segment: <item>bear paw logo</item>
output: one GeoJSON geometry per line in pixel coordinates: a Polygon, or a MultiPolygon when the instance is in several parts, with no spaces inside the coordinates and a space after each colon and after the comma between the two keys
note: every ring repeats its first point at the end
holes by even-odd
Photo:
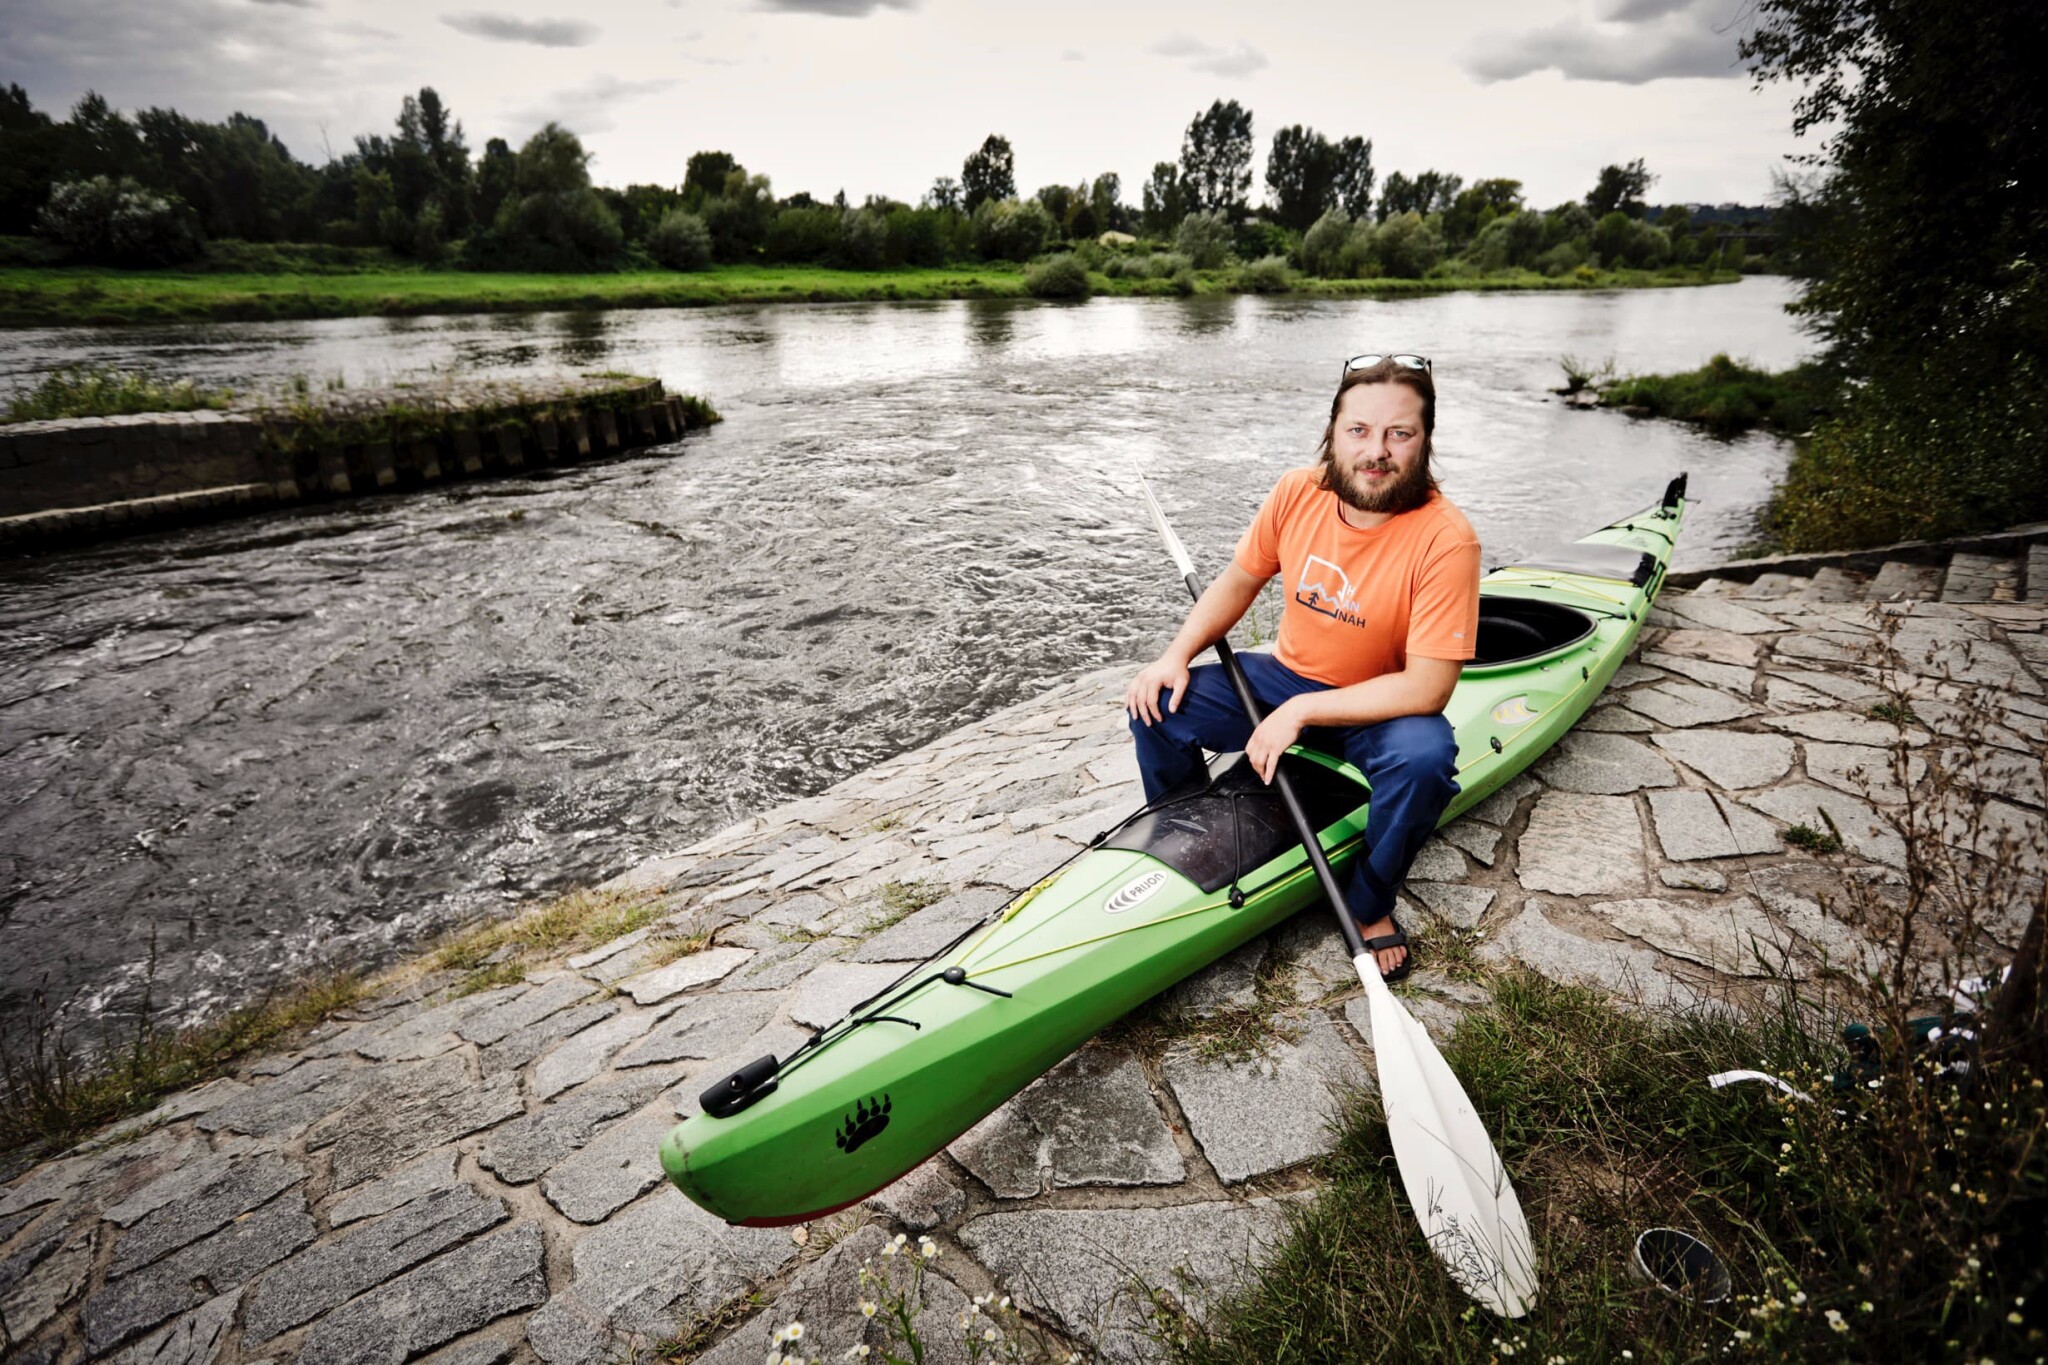
{"type": "Polygon", "coordinates": [[[891,1106],[890,1097],[885,1094],[877,1103],[872,1097],[866,1102],[857,1103],[855,1112],[847,1116],[842,1130],[836,1133],[836,1145],[847,1154],[851,1154],[868,1141],[883,1131],[888,1124],[891,1106]]]}

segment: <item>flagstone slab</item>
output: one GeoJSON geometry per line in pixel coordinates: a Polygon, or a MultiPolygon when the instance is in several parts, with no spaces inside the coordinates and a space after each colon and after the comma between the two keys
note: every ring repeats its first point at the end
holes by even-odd
{"type": "Polygon", "coordinates": [[[633,1116],[606,1128],[587,1144],[548,1170],[539,1183],[543,1196],[564,1216],[578,1223],[597,1223],[663,1181],[665,1175],[659,1159],[659,1145],[677,1121],[670,1102],[657,1101],[633,1116]]]}
{"type": "Polygon", "coordinates": [[[452,1250],[325,1316],[308,1333],[297,1357],[299,1365],[394,1365],[475,1330],[508,1313],[537,1306],[548,1298],[542,1233],[539,1227],[527,1222],[452,1250]]]}
{"type": "Polygon", "coordinates": [[[1755,714],[1755,708],[1725,691],[1683,683],[1668,683],[1655,688],[1638,690],[1629,697],[1630,708],[1662,725],[1680,729],[1703,725],[1717,724],[1755,714]]]}
{"type": "Polygon", "coordinates": [[[1777,852],[1781,841],[1768,821],[1729,802],[1717,794],[1689,789],[1649,793],[1654,827],[1665,858],[1679,862],[1777,852]]]}
{"type": "Polygon", "coordinates": [[[1929,736],[1916,729],[1907,729],[1846,711],[1830,710],[1781,716],[1771,715],[1762,718],[1764,725],[1809,739],[1835,743],[1852,743],[1883,747],[1903,742],[1910,746],[1925,745],[1929,736]]]}
{"type": "Polygon", "coordinates": [[[1811,784],[1792,784],[1744,799],[1744,804],[1791,825],[1804,825],[1819,832],[1837,831],[1845,845],[1859,856],[1893,867],[1905,867],[1905,846],[1899,835],[1870,805],[1847,793],[1811,784]]]}
{"type": "Polygon", "coordinates": [[[333,1146],[330,1169],[331,1188],[342,1191],[387,1173],[413,1156],[524,1112],[517,1077],[508,1074],[473,1083],[460,1056],[445,1056],[404,1068],[391,1068],[396,1074],[366,1087],[356,1101],[308,1134],[309,1147],[333,1146]]]}
{"type": "Polygon", "coordinates": [[[1672,656],[1718,663],[1749,670],[1757,663],[1761,649],[1756,636],[1721,630],[1693,628],[1669,630],[1657,643],[1658,651],[1672,656]]]}
{"type": "Polygon", "coordinates": [[[623,1069],[688,1059],[706,1059],[722,1055],[766,1026],[789,997],[781,992],[736,992],[694,997],[618,1056],[617,1065],[623,1069]]]}
{"type": "Polygon", "coordinates": [[[1614,795],[1676,784],[1677,778],[1670,765],[1645,744],[1621,735],[1570,733],[1536,765],[1535,776],[1561,792],[1614,795]]]}
{"type": "Polygon", "coordinates": [[[1494,864],[1496,853],[1502,834],[1500,830],[1469,820],[1461,819],[1444,828],[1440,834],[1444,840],[1462,850],[1484,866],[1490,867],[1494,864]]]}
{"type": "Polygon", "coordinates": [[[438,1190],[284,1261],[264,1276],[250,1296],[243,1318],[243,1342],[258,1346],[383,1283],[424,1260],[505,1220],[509,1215],[503,1200],[483,1196],[464,1184],[438,1190]]]}
{"type": "Polygon", "coordinates": [[[454,1029],[459,1037],[480,1045],[493,1044],[520,1030],[533,1025],[588,998],[596,988],[591,982],[573,974],[563,974],[488,1008],[468,1015],[454,1029]]]}
{"type": "Polygon", "coordinates": [[[328,1209],[326,1217],[330,1226],[338,1228],[355,1221],[389,1212],[435,1191],[457,1183],[455,1150],[451,1147],[416,1159],[374,1182],[361,1187],[328,1209]]]}
{"type": "Polygon", "coordinates": [[[692,1204],[673,1187],[664,1185],[655,1193],[590,1230],[570,1251],[571,1284],[528,1322],[528,1339],[551,1365],[565,1356],[542,1343],[562,1333],[562,1318],[580,1318],[601,1329],[657,1338],[671,1335],[779,1270],[799,1252],[786,1229],[732,1227],[692,1204]]]}
{"type": "Polygon", "coordinates": [[[1467,811],[1464,817],[1498,826],[1505,826],[1511,822],[1523,798],[1542,790],[1541,784],[1525,774],[1519,774],[1467,811]]]}
{"type": "Polygon", "coordinates": [[[508,1184],[528,1184],[590,1142],[608,1123],[645,1106],[678,1077],[674,1069],[628,1073],[584,1086],[539,1109],[492,1129],[475,1152],[478,1164],[508,1184]]]}
{"type": "Polygon", "coordinates": [[[543,1054],[554,1044],[619,1014],[625,1005],[617,999],[600,999],[557,1013],[513,1033],[478,1051],[479,1069],[485,1078],[521,1069],[543,1054]]]}
{"type": "Polygon", "coordinates": [[[1165,1012],[1192,1017],[1207,1017],[1228,1009],[1249,1009],[1256,1003],[1258,972],[1268,953],[1268,942],[1263,937],[1254,939],[1169,988],[1160,998],[1160,1006],[1165,1012]]]}
{"type": "Polygon", "coordinates": [[[1492,889],[1460,884],[1409,880],[1406,889],[1419,900],[1439,922],[1461,929],[1476,928],[1498,894],[1492,889]]]}
{"type": "Polygon", "coordinates": [[[1673,593],[1660,597],[1657,607],[1699,628],[1745,635],[1776,634],[1785,628],[1780,620],[1750,607],[1722,598],[1706,596],[1695,593],[1673,593]]]}
{"type": "Polygon", "coordinates": [[[122,1238],[109,1267],[110,1276],[121,1276],[210,1234],[307,1178],[306,1169],[276,1153],[266,1153],[205,1163],[189,1177],[182,1169],[163,1177],[164,1183],[176,1186],[176,1196],[136,1220],[122,1238]]]}
{"type": "Polygon", "coordinates": [[[198,1117],[197,1127],[207,1133],[234,1132],[260,1138],[289,1138],[352,1102],[369,1075],[366,1069],[354,1067],[343,1057],[312,1059],[262,1084],[251,1087],[198,1117]]]}
{"type": "Polygon", "coordinates": [[[1518,876],[1523,889],[1570,895],[1588,895],[1639,892],[1645,888],[1643,833],[1634,801],[1627,797],[1552,791],[1538,800],[1519,844],[1518,876]]]}
{"type": "Polygon", "coordinates": [[[897,964],[872,965],[833,963],[818,968],[799,987],[789,1008],[790,1017],[798,1023],[822,1028],[837,1022],[854,1006],[871,997],[902,975],[905,969],[897,964]]]}
{"type": "Polygon", "coordinates": [[[87,1349],[93,1353],[102,1353],[219,1294],[237,1288],[261,1271],[313,1241],[316,1233],[302,1194],[294,1190],[232,1222],[210,1236],[129,1275],[111,1280],[86,1298],[83,1315],[87,1349]]]}
{"type": "Polygon", "coordinates": [[[1645,942],[1671,956],[1687,959],[1728,975],[1767,976],[1767,967],[1782,962],[1789,944],[1764,913],[1747,896],[1714,903],[1677,901],[1654,897],[1603,903],[1592,907],[1592,913],[1620,931],[1645,942]]]}
{"type": "Polygon", "coordinates": [[[1728,889],[1729,883],[1726,875],[1714,869],[1697,865],[1678,864],[1659,869],[1659,880],[1664,886],[1680,890],[1692,890],[1718,893],[1728,889]]]}
{"type": "Polygon", "coordinates": [[[1859,913],[1859,899],[1883,904],[1891,900],[1897,892],[1866,880],[1853,889],[1840,870],[1814,864],[1786,864],[1754,871],[1749,878],[1751,889],[1779,924],[1790,930],[1832,967],[1865,976],[1883,970],[1886,956],[1850,920],[1859,913]]]}
{"type": "Polygon", "coordinates": [[[1009,901],[1010,895],[1005,891],[978,886],[953,893],[887,927],[847,955],[848,961],[863,963],[921,961],[941,951],[971,927],[989,917],[1009,901]]]}
{"type": "Polygon", "coordinates": [[[1749,698],[1759,671],[1755,667],[1727,664],[1652,651],[1644,657],[1669,673],[1676,674],[1690,682],[1725,691],[1739,698],[1749,698]]]}
{"type": "Polygon", "coordinates": [[[1789,771],[1796,754],[1793,743],[1782,736],[1711,729],[1665,733],[1654,736],[1653,741],[1663,752],[1701,774],[1717,786],[1729,790],[1760,787],[1775,782],[1789,771]]]}
{"type": "Polygon", "coordinates": [[[1789,634],[1781,638],[1774,647],[1774,656],[1780,659],[1797,659],[1811,662],[1855,665],[1866,664],[1874,665],[1880,661],[1882,652],[1876,641],[1867,635],[1836,630],[1789,634]]]}
{"type": "Polygon", "coordinates": [[[1176,1184],[1186,1178],[1186,1169],[1136,1056],[1122,1049],[1089,1047],[1067,1059],[950,1144],[949,1154],[1000,1198],[1027,1198],[1055,1188],[1176,1184]]]}
{"type": "Polygon", "coordinates": [[[1375,1084],[1362,1062],[1324,1016],[1316,1013],[1300,1023],[1296,1040],[1271,1042],[1267,1053],[1240,1059],[1169,1055],[1161,1070],[1188,1121],[1189,1130],[1220,1180],[1231,1185],[1325,1154],[1333,1147],[1335,1122],[1346,1094],[1375,1084]]]}
{"type": "Polygon", "coordinates": [[[1576,727],[1579,731],[1597,733],[1642,734],[1653,732],[1658,728],[1654,723],[1619,704],[1603,704],[1592,710],[1578,722],[1576,727]]]}
{"type": "Polygon", "coordinates": [[[1143,1331],[1142,1295],[1132,1291],[1133,1277],[1180,1302],[1184,1311],[1201,1319],[1212,1299],[1237,1287],[1248,1269],[1261,1263],[1286,1232],[1286,1200],[1268,1198],[1239,1203],[1216,1201],[1162,1208],[1025,1210],[987,1214],[961,1228],[959,1239],[1017,1301],[1049,1316],[1060,1328],[1091,1347],[1099,1360],[1114,1362],[1156,1360],[1158,1344],[1143,1331]]]}
{"type": "Polygon", "coordinates": [[[967,1194],[951,1177],[944,1159],[934,1157],[866,1200],[868,1206],[913,1232],[923,1232],[951,1220],[965,1210],[967,1194]]]}
{"type": "Polygon", "coordinates": [[[45,1246],[36,1247],[32,1266],[21,1264],[25,1259],[19,1252],[0,1265],[0,1319],[10,1340],[19,1342],[33,1335],[88,1283],[95,1255],[94,1230],[89,1224],[71,1229],[55,1228],[45,1246]]]}
{"type": "MultiPolygon", "coordinates": [[[[1806,773],[1814,781],[1883,804],[1895,804],[1905,801],[1905,791],[1896,781],[1893,750],[1861,744],[1840,744],[1815,741],[1804,745],[1806,773]]],[[[1927,762],[1918,755],[1909,752],[1906,757],[1907,781],[1916,784],[1927,774],[1927,762]]]]}
{"type": "Polygon", "coordinates": [[[1520,964],[1559,984],[1597,987],[1627,1005],[1652,1012],[1692,1006],[1700,1001],[1697,991],[1667,971],[1663,959],[1651,949],[1582,936],[1552,920],[1542,899],[1532,897],[1515,917],[1497,931],[1474,954],[1479,961],[1499,968],[1520,964]]]}
{"type": "MultiPolygon", "coordinates": [[[[674,1006],[664,1006],[649,1010],[630,1010],[617,1013],[567,1037],[541,1056],[533,1069],[528,1089],[536,1099],[546,1100],[596,1076],[614,1055],[674,1013],[682,1002],[674,1006]]],[[[648,1057],[649,1062],[664,1058],[648,1057]]]]}
{"type": "Polygon", "coordinates": [[[138,1343],[116,1358],[119,1365],[211,1365],[224,1350],[241,1297],[241,1290],[237,1290],[215,1297],[138,1343]]]}
{"type": "Polygon", "coordinates": [[[754,954],[751,950],[734,947],[721,947],[690,954],[660,968],[622,981],[619,987],[641,1005],[654,1005],[695,987],[717,981],[752,958],[754,954]]]}

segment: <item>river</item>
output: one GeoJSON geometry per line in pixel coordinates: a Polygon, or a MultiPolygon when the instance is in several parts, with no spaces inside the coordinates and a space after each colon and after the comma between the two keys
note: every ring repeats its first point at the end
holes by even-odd
{"type": "Polygon", "coordinates": [[[1309,460],[1346,354],[1405,349],[1433,356],[1439,389],[1438,472],[1485,541],[1488,564],[1647,504],[1683,469],[1697,498],[1677,560],[1707,563],[1741,546],[1789,451],[1768,436],[1717,442],[1676,424],[1566,409],[1550,395],[1566,353],[1645,373],[1692,367],[1721,350],[1781,368],[1810,350],[1784,311],[1789,284],[1761,276],[1726,287],[1606,293],[1452,294],[1394,301],[1220,299],[785,306],[0,332],[0,396],[67,362],[138,364],[244,390],[342,378],[352,389],[442,370],[470,376],[606,369],[646,374],[714,402],[727,421],[668,450],[514,478],[317,506],[0,564],[0,1023],[21,1022],[39,988],[74,1029],[134,1015],[145,995],[164,1018],[190,1021],[320,967],[379,964],[451,927],[676,848],[736,818],[806,794],[1085,670],[1146,657],[1170,635],[1184,604],[1134,493],[1136,474],[1151,479],[1202,567],[1215,571],[1278,472],[1309,460]]]}

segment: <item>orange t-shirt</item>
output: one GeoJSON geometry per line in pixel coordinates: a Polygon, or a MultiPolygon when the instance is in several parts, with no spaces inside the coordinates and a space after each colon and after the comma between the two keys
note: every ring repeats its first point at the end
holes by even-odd
{"type": "Polygon", "coordinates": [[[1467,519],[1438,492],[1422,506],[1365,531],[1349,526],[1339,515],[1340,498],[1321,488],[1318,469],[1294,469],[1281,477],[1237,547],[1234,561],[1246,572],[1263,579],[1281,573],[1285,603],[1274,657],[1299,675],[1337,687],[1404,670],[1409,654],[1457,662],[1473,658],[1479,605],[1480,544],[1467,519]]]}

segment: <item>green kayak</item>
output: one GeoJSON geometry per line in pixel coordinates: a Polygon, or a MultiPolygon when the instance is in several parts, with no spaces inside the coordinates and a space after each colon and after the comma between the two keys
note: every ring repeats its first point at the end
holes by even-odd
{"type": "MultiPolygon", "coordinates": [[[[1127,1011],[1320,899],[1316,881],[1277,797],[1234,755],[1217,761],[1207,787],[1176,797],[1110,833],[1068,866],[785,1058],[764,1057],[715,1083],[661,1145],[668,1177],[695,1203],[730,1223],[765,1227],[808,1221],[853,1204],[904,1176],[1127,1011]]],[[[1483,578],[1477,649],[1445,711],[1459,741],[1459,793],[1443,818],[1452,820],[1530,765],[1585,713],[1629,652],[1664,577],[1684,512],[1683,475],[1656,505],[1586,536],[1495,570],[1483,578]]],[[[1355,851],[1370,811],[1362,777],[1338,759],[1298,748],[1284,760],[1339,873],[1355,851]]]]}

